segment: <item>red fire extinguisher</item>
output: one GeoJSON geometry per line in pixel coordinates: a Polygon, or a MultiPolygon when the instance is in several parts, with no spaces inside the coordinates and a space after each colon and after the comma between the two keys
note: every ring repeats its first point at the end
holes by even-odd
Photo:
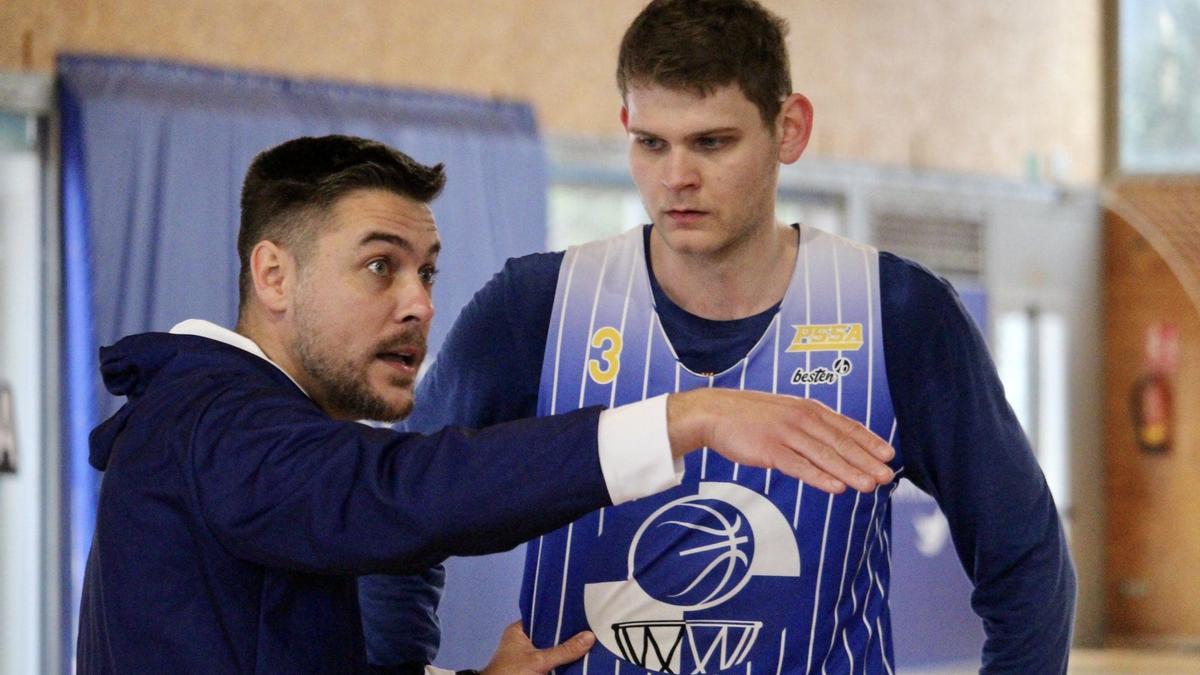
{"type": "Polygon", "coordinates": [[[1178,344],[1178,327],[1165,323],[1156,323],[1147,328],[1145,350],[1145,373],[1135,381],[1131,393],[1131,411],[1136,442],[1143,451],[1152,454],[1166,454],[1171,448],[1173,421],[1173,400],[1171,378],[1177,366],[1178,344]]]}

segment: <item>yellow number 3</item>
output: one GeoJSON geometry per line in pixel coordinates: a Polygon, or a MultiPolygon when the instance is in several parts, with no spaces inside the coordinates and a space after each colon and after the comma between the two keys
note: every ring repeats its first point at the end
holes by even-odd
{"type": "Polygon", "coordinates": [[[593,334],[590,345],[594,348],[601,348],[600,359],[588,359],[588,371],[592,380],[599,384],[607,384],[613,381],[616,377],[620,367],[620,354],[622,347],[622,337],[619,331],[612,327],[602,327],[593,334]]]}

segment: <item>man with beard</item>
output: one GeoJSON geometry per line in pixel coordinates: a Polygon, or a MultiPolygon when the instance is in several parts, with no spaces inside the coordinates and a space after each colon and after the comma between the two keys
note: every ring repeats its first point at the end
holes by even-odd
{"type": "MultiPolygon", "coordinates": [[[[240,308],[236,332],[199,320],[184,321],[170,332],[130,336],[100,351],[106,387],[129,402],[92,432],[90,462],[105,473],[84,584],[78,651],[79,673],[368,672],[354,576],[367,572],[419,572],[448,556],[501,551],[596,509],[654,493],[679,483],[681,469],[674,460],[703,445],[749,465],[771,467],[838,491],[848,484],[865,491],[892,480],[885,463],[893,450],[863,427],[816,405],[785,397],[711,392],[678,395],[609,410],[594,407],[551,418],[517,422],[475,432],[453,428],[422,437],[359,424],[357,419],[395,421],[413,406],[412,386],[426,349],[439,239],[429,204],[445,182],[441,167],[426,167],[381,144],[346,136],[291,140],[256,157],[247,174],[242,193],[240,308]]],[[[593,639],[585,634],[548,650],[535,650],[518,627],[508,630],[489,671],[542,672],[584,654],[593,639]]]]}

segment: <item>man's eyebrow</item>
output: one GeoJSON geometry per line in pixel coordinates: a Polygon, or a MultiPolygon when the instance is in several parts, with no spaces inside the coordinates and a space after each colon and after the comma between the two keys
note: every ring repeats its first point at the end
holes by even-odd
{"type": "MultiPolygon", "coordinates": [[[[411,242],[403,237],[393,233],[377,231],[373,231],[367,233],[360,241],[359,246],[361,247],[373,242],[382,242],[390,244],[400,248],[408,252],[415,252],[415,249],[411,242]]],[[[441,249],[441,241],[435,241],[430,247],[425,256],[430,257],[437,255],[441,249]]]]}
{"type": "MultiPolygon", "coordinates": [[[[685,138],[692,139],[703,137],[736,133],[740,131],[737,127],[725,126],[705,129],[688,134],[685,138]]],[[[635,127],[630,127],[628,132],[634,135],[657,138],[661,138],[661,135],[653,132],[635,127]]]]}

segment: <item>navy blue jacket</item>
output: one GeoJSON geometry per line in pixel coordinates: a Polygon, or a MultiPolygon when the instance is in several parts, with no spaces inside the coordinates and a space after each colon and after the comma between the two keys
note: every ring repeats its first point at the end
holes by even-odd
{"type": "Polygon", "coordinates": [[[129,397],[126,405],[91,433],[91,464],[105,473],[99,500],[95,534],[85,573],[78,647],[78,673],[305,673],[364,672],[367,668],[354,575],[379,572],[415,573],[449,556],[501,551],[610,503],[597,458],[595,408],[556,418],[518,422],[478,432],[448,429],[425,437],[332,420],[270,362],[235,347],[201,337],[152,333],[129,337],[101,351],[101,368],[108,391],[129,397]]]}
{"type": "MultiPolygon", "coordinates": [[[[881,306],[886,364],[906,478],[935,498],[949,523],[956,552],[973,584],[972,608],[982,618],[987,637],[981,659],[986,673],[1064,673],[1071,640],[1076,585],[1074,571],[1052,496],[1023,432],[1008,405],[984,340],[948,283],[912,262],[888,253],[880,253],[881,306]]],[[[407,429],[430,430],[449,424],[486,425],[536,414],[543,353],[563,253],[544,253],[510,260],[464,309],[418,389],[416,409],[406,422],[407,429]],[[504,345],[504,359],[494,359],[496,344],[504,345]]],[[[657,311],[680,359],[690,370],[720,372],[739,360],[760,337],[778,308],[736,321],[711,321],[687,313],[662,292],[650,270],[657,311]]],[[[415,650],[407,638],[421,624],[413,608],[393,599],[420,597],[421,579],[372,577],[361,582],[369,652],[374,663],[389,663],[414,656],[415,650]]]]}

